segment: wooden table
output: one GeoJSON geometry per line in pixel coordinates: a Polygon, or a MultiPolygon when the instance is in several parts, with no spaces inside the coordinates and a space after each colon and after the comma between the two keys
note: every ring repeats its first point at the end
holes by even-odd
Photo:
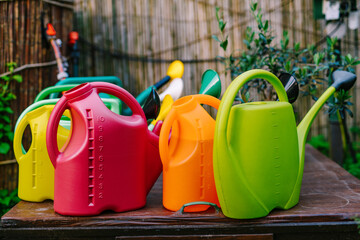
{"type": "Polygon", "coordinates": [[[47,201],[43,203],[31,203],[22,201],[1,218],[0,237],[12,239],[35,239],[44,238],[67,239],[85,238],[108,239],[166,239],[172,237],[182,239],[199,238],[226,239],[231,238],[247,240],[268,239],[360,239],[357,228],[357,224],[353,218],[360,215],[360,181],[348,173],[332,161],[310,146],[306,146],[305,168],[299,204],[290,210],[274,210],[268,217],[252,220],[238,220],[227,218],[211,209],[203,213],[187,213],[183,214],[168,211],[162,207],[162,184],[160,178],[149,195],[146,207],[140,210],[123,213],[106,212],[98,216],[90,217],[66,217],[56,214],[53,210],[52,201],[47,201]]]}

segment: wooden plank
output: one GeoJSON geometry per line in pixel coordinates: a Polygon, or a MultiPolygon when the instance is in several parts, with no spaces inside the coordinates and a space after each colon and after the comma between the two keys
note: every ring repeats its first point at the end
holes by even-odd
{"type": "Polygon", "coordinates": [[[267,217],[256,219],[249,219],[239,220],[227,218],[211,209],[200,213],[183,214],[169,211],[162,207],[162,184],[161,177],[152,190],[147,199],[146,207],[138,210],[122,213],[107,212],[97,216],[87,217],[74,217],[64,216],[54,213],[52,201],[48,201],[41,203],[21,202],[1,218],[2,228],[27,228],[40,227],[44,228],[55,227],[91,227],[110,226],[114,227],[118,226],[125,227],[129,231],[135,227],[144,227],[149,225],[152,229],[169,226],[187,228],[197,228],[205,225],[209,227],[239,227],[251,224],[255,225],[272,224],[318,223],[327,222],[353,222],[353,217],[360,216],[360,180],[355,178],[335,163],[307,144],[306,149],[305,164],[300,201],[296,206],[288,210],[273,210],[267,217]]]}

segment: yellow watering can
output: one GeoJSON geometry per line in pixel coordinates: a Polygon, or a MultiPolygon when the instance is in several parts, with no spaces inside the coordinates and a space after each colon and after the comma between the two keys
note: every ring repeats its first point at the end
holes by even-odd
{"type": "MultiPolygon", "coordinates": [[[[49,158],[46,146],[46,134],[47,124],[51,113],[54,107],[53,105],[46,105],[25,114],[15,129],[14,140],[13,144],[15,156],[19,165],[19,179],[18,196],[23,200],[34,202],[40,202],[49,199],[54,199],[54,168],[49,158]],[[22,147],[22,139],[25,128],[29,125],[31,130],[32,142],[28,151],[24,154],[22,147]]],[[[71,131],[59,125],[57,134],[58,144],[59,148],[63,147],[71,131]]],[[[68,117],[70,117],[70,113],[68,111],[63,114],[68,117]]]]}

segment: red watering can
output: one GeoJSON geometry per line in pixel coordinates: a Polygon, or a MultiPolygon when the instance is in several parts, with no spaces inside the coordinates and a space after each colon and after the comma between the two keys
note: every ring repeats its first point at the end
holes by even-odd
{"type": "Polygon", "coordinates": [[[101,82],[94,83],[84,83],[66,92],[55,106],[48,123],[46,142],[50,159],[55,169],[54,210],[60,214],[77,216],[98,214],[105,210],[111,210],[118,212],[133,210],[143,207],[146,202],[146,196],[162,171],[162,167],[158,147],[158,136],[147,129],[147,122],[142,108],[133,96],[125,90],[113,84],[101,82]],[[58,149],[56,137],[57,127],[65,109],[70,109],[73,129],[67,146],[61,153],[58,149]],[[110,94],[119,98],[132,110],[133,116],[124,116],[114,113],[107,108],[99,97],[100,92],[110,94]]]}

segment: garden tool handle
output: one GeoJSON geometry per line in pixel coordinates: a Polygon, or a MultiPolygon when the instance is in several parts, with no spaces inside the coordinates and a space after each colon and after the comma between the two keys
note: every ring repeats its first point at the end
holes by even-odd
{"type": "Polygon", "coordinates": [[[243,73],[236,78],[232,82],[227,89],[224,94],[219,108],[216,120],[216,124],[219,128],[217,127],[218,131],[215,131],[215,139],[218,137],[217,134],[224,133],[225,137],[227,133],[227,125],[229,118],[231,108],[234,100],[238,92],[244,84],[251,80],[258,78],[266,80],[273,86],[279,98],[279,101],[284,102],[288,102],[287,94],[281,82],[275,75],[268,71],[260,69],[255,69],[243,73]],[[218,114],[221,112],[223,114],[218,114]]]}
{"type": "MultiPolygon", "coordinates": [[[[184,99],[185,98],[180,98],[179,100],[175,101],[172,108],[163,123],[160,134],[159,143],[159,147],[161,160],[163,164],[165,170],[168,166],[169,154],[168,137],[169,139],[170,130],[177,114],[176,111],[176,103],[178,103],[184,99]]],[[[205,104],[215,108],[216,109],[218,109],[220,105],[220,100],[212,96],[203,94],[198,94],[194,95],[186,96],[187,97],[192,97],[189,101],[193,100],[194,101],[198,104],[205,104]]]]}
{"type": "Polygon", "coordinates": [[[41,91],[36,97],[34,101],[34,103],[44,99],[49,96],[53,93],[57,93],[69,90],[74,87],[80,84],[68,84],[66,85],[57,85],[46,88],[41,91]]]}
{"type": "Polygon", "coordinates": [[[17,161],[19,163],[24,155],[22,147],[22,140],[23,134],[26,128],[29,124],[29,120],[27,115],[25,115],[21,120],[15,130],[13,144],[14,154],[17,161]]]}
{"type": "Polygon", "coordinates": [[[203,201],[195,201],[197,202],[192,202],[184,204],[180,209],[178,212],[180,213],[178,214],[184,214],[185,208],[190,206],[199,205],[208,205],[214,207],[214,208],[218,214],[221,210],[219,206],[218,206],[214,203],[203,201]]]}

